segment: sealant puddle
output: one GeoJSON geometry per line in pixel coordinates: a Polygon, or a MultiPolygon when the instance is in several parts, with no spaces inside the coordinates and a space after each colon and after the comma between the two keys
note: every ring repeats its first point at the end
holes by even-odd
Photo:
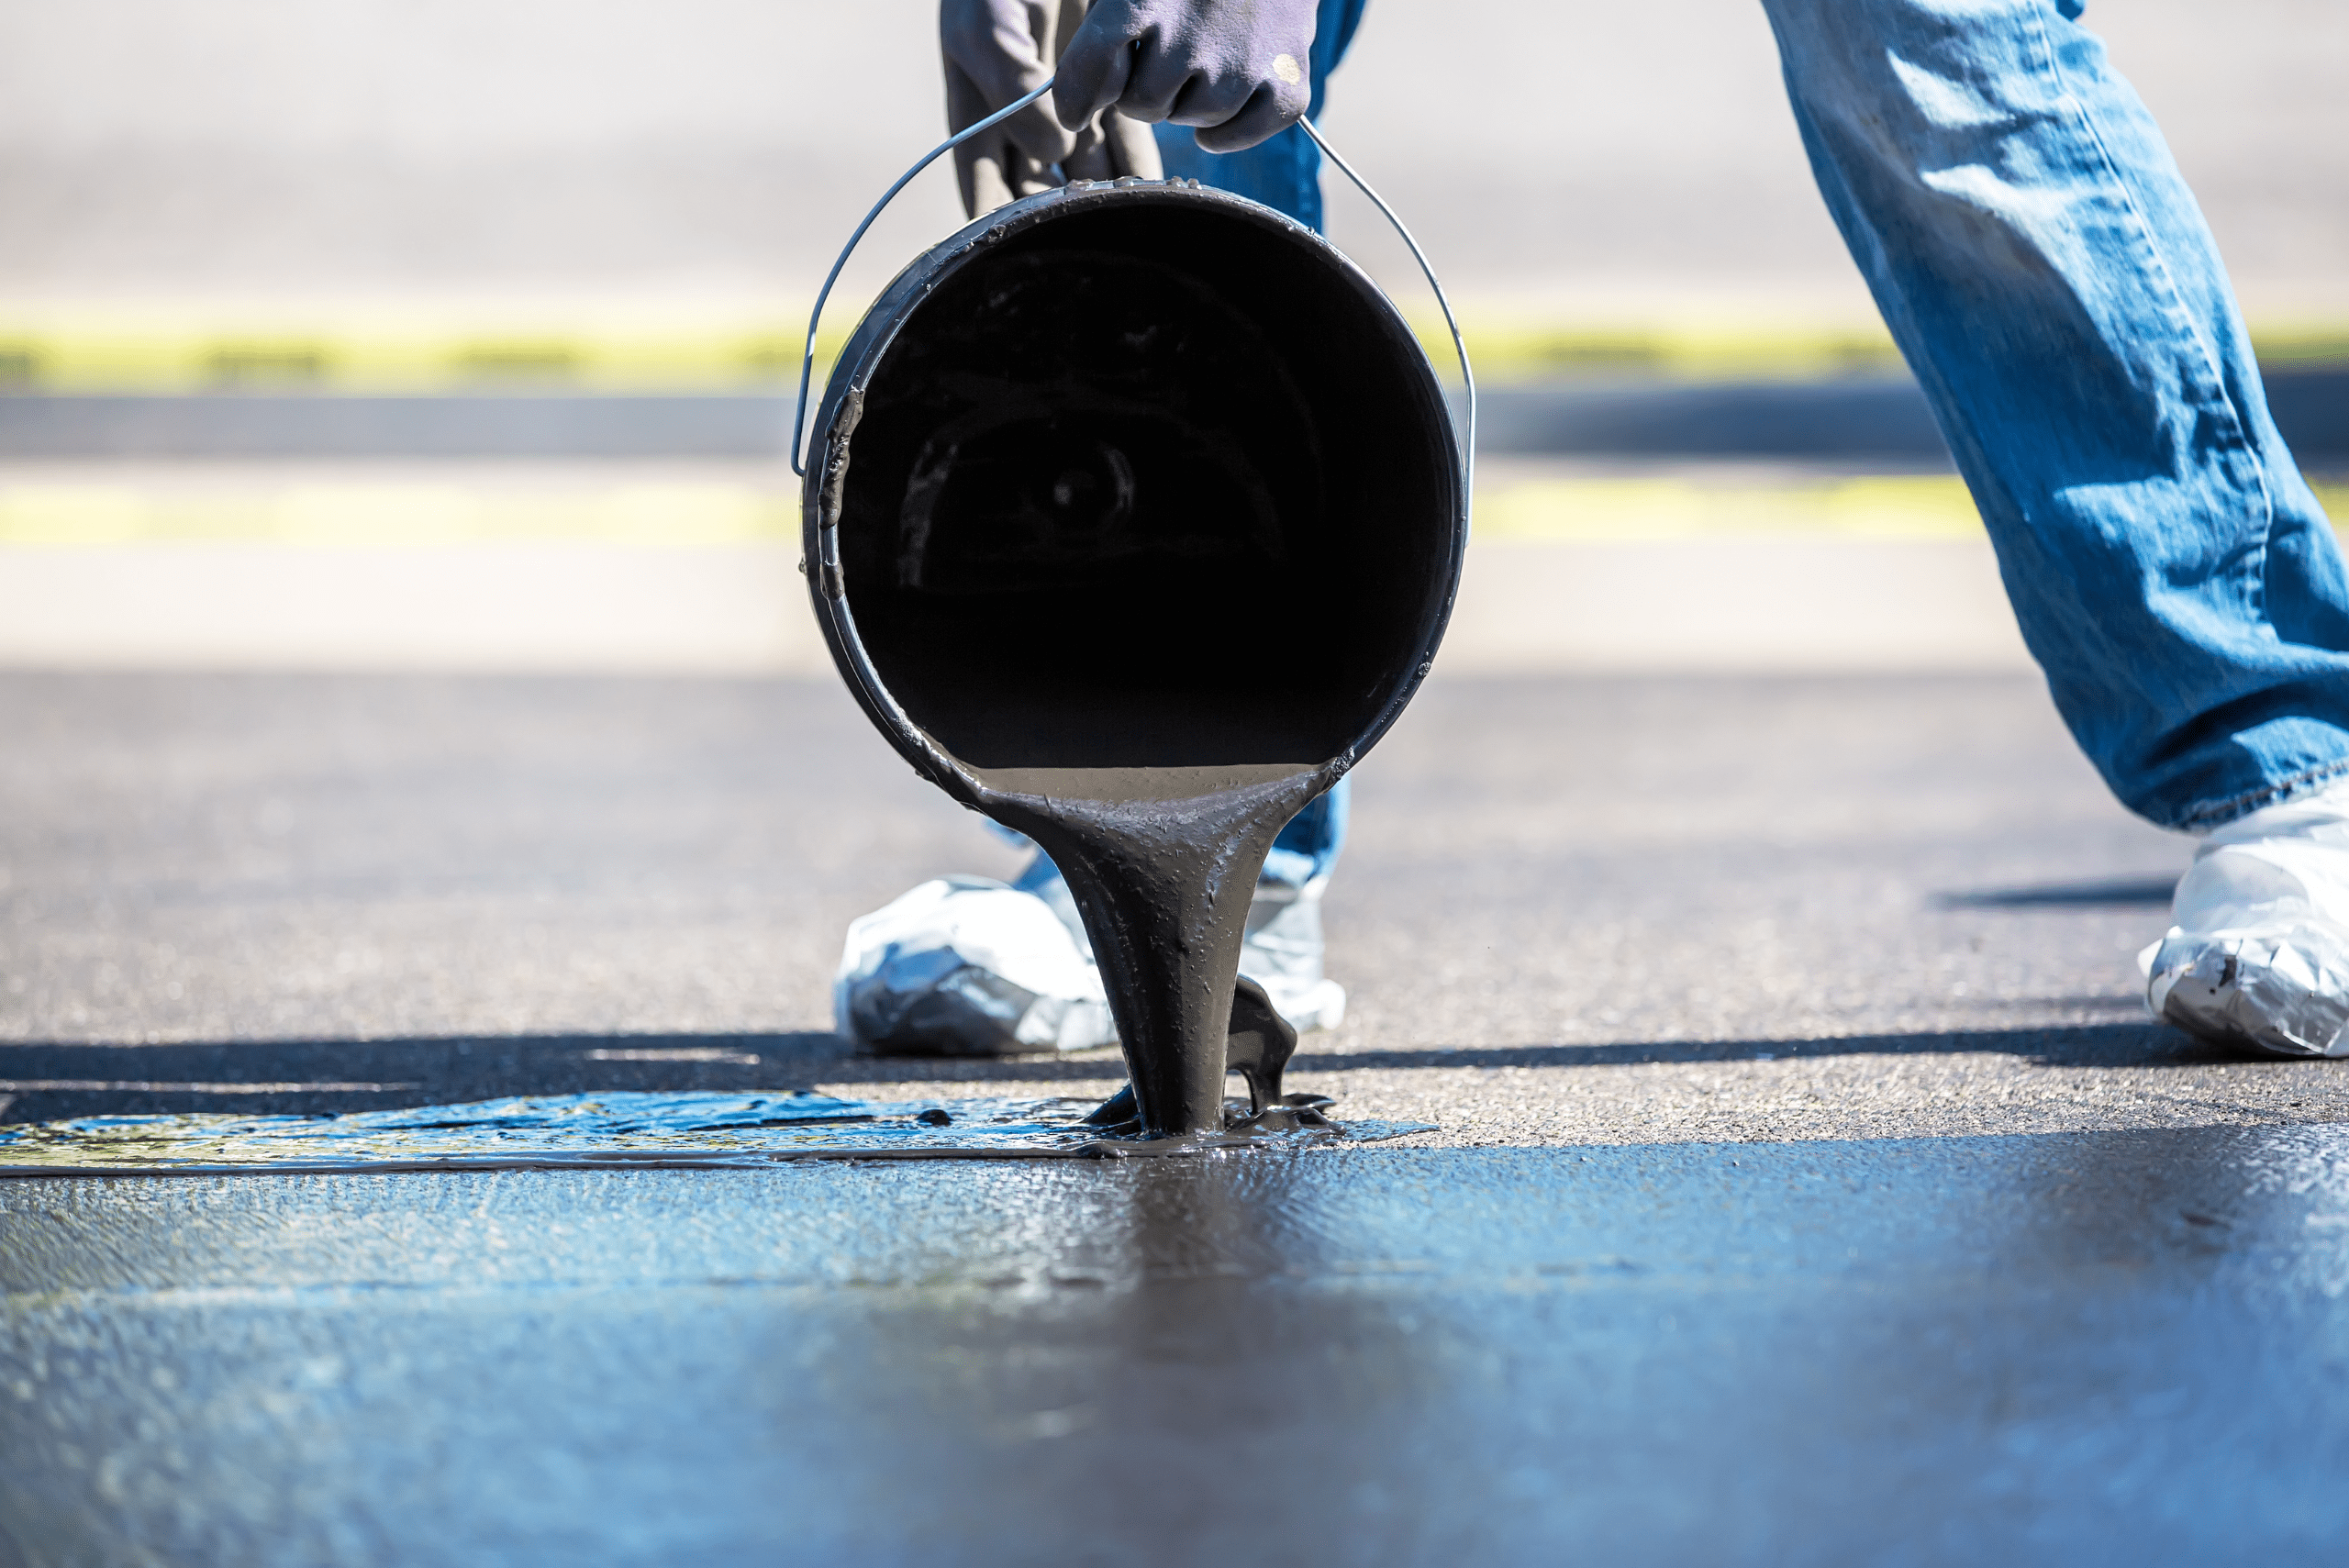
{"type": "Polygon", "coordinates": [[[882,1103],[802,1093],[623,1092],[535,1096],[331,1116],[238,1116],[214,1113],[93,1118],[0,1128],[0,1176],[72,1173],[163,1174],[547,1168],[753,1167],[806,1159],[1006,1159],[1111,1158],[1377,1140],[1427,1129],[1421,1124],[1330,1119],[1318,1113],[1250,1117],[1246,1101],[1230,1104],[1225,1134],[1177,1141],[1130,1137],[1085,1122],[1093,1102],[1062,1097],[936,1099],[882,1103]]]}

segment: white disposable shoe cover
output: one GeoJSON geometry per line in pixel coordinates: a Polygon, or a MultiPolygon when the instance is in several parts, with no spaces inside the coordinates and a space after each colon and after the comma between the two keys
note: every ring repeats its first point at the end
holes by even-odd
{"type": "Polygon", "coordinates": [[[2254,812],[2212,832],[2175,892],[2172,929],[2140,957],[2148,980],[2147,1005],[2159,1017],[2200,1038],[2294,1056],[2349,1056],[2349,783],[2339,783],[2317,793],[2254,812]]]}
{"type": "Polygon", "coordinates": [[[833,989],[836,1029],[863,1049],[986,1056],[1085,1050],[1113,1043],[1117,1038],[1099,973],[1044,901],[993,879],[957,875],[925,882],[883,908],[851,923],[833,989]]]}
{"type": "Polygon", "coordinates": [[[1347,995],[1342,986],[1323,974],[1324,939],[1319,908],[1328,880],[1325,875],[1297,887],[1268,881],[1258,884],[1247,918],[1239,973],[1260,982],[1275,1009],[1300,1033],[1337,1028],[1344,1015],[1347,995]]]}
{"type": "MultiPolygon", "coordinates": [[[[1258,883],[1245,924],[1239,973],[1261,983],[1275,1009],[1300,1033],[1336,1028],[1343,1018],[1347,997],[1342,986],[1323,974],[1324,940],[1319,906],[1330,879],[1325,874],[1297,886],[1265,879],[1258,883]]],[[[1046,904],[1063,922],[1088,962],[1094,955],[1073,896],[1064,880],[1044,862],[1023,877],[1021,886],[1046,904]]]]}
{"type": "MultiPolygon", "coordinates": [[[[837,1031],[863,1050],[991,1056],[1092,1049],[1119,1043],[1103,985],[1073,899],[1058,875],[1047,874],[1020,888],[979,876],[955,875],[923,884],[882,909],[851,923],[833,987],[837,1031]]],[[[1275,1008],[1300,1032],[1334,1028],[1343,1018],[1347,994],[1323,974],[1319,909],[1325,877],[1299,888],[1260,883],[1247,922],[1239,970],[1262,984],[1275,1008]]]]}

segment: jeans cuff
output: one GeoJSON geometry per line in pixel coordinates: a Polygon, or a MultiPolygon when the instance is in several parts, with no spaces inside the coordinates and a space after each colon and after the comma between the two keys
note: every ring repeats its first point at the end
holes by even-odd
{"type": "Polygon", "coordinates": [[[2349,758],[2315,766],[2225,799],[2199,804],[2188,808],[2176,821],[2161,824],[2191,833],[2206,833],[2258,810],[2314,791],[2349,775],[2349,758]]]}

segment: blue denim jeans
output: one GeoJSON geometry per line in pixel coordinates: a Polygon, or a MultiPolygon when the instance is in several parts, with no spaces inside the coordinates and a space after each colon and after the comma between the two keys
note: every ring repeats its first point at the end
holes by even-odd
{"type": "MultiPolygon", "coordinates": [[[[1210,154],[1197,148],[1192,128],[1163,124],[1153,128],[1168,177],[1193,178],[1276,208],[1319,232],[1324,228],[1319,182],[1321,154],[1302,130],[1293,126],[1255,147],[1233,154],[1210,154]]],[[[1343,846],[1353,783],[1348,778],[1304,808],[1277,837],[1263,874],[1268,880],[1297,887],[1330,872],[1343,846]]],[[[1319,117],[1325,103],[1325,83],[1351,42],[1368,0],[1319,0],[1310,60],[1312,92],[1308,116],[1319,117]]]]}
{"type": "MultiPolygon", "coordinates": [[[[1167,176],[1194,179],[1280,210],[1317,231],[1323,229],[1319,150],[1294,125],[1253,148],[1234,154],[1210,154],[1199,150],[1190,128],[1162,124],[1153,128],[1167,176]]],[[[1368,0],[1319,0],[1310,61],[1311,95],[1307,115],[1318,120],[1323,111],[1327,79],[1343,57],[1363,17],[1368,0]]]]}
{"type": "MultiPolygon", "coordinates": [[[[2241,317],[2208,228],[2146,109],[2081,23],[2082,0],[1765,0],[1794,111],[1821,192],[1934,412],[1987,527],[2021,631],[2073,735],[2123,804],[2164,827],[2209,828],[2349,772],[2349,587],[2333,532],[2272,423],[2241,317]]],[[[1246,153],[1202,155],[1186,129],[1159,128],[1170,171],[1257,197],[1319,226],[1318,151],[1294,129],[1246,153]]],[[[1314,52],[1314,106],[1360,19],[1364,0],[1323,0],[1314,52]]],[[[1340,830],[1314,840],[1325,872],[1343,837],[1340,830]]]]}
{"type": "MultiPolygon", "coordinates": [[[[2079,20],[2082,0],[1765,0],[1813,173],[1983,512],[2021,632],[2064,719],[2122,804],[2165,827],[2210,828],[2349,771],[2349,586],[2332,530],[2277,434],[2218,249],[2150,114],[2079,20]]],[[[1175,127],[1160,127],[1168,166],[1319,223],[1320,157],[1296,129],[1238,156],[1208,157],[1175,127]]],[[[1313,54],[1313,111],[1363,13],[1363,0],[1323,0],[1313,54]]]]}
{"type": "Polygon", "coordinates": [[[2074,736],[2123,804],[2160,825],[2210,828],[2349,770],[2349,594],[2334,534],[2273,425],[2243,327],[2209,230],[2147,111],[2079,20],[2081,0],[1766,0],[1794,110],[1821,191],[1935,414],[1987,527],[2021,630],[2074,736]]]}

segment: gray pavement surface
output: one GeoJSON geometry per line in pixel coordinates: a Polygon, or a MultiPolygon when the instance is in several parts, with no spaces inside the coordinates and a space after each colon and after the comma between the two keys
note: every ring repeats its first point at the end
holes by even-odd
{"type": "Polygon", "coordinates": [[[798,1168],[768,1173],[19,1182],[5,1186],[7,1371],[0,1548],[25,1563],[134,1562],[1439,1563],[1589,1560],[1631,1563],[2335,1562],[2344,1525],[2342,1293],[2349,1152],[2337,1129],[2303,1128],[1799,1144],[1345,1154],[1180,1166],[798,1168]]]}
{"type": "MultiPolygon", "coordinates": [[[[2205,1050],[2143,1018],[2132,974],[2187,848],[2113,806],[2025,678],[1666,679],[1439,680],[1363,769],[1353,844],[1332,892],[1330,965],[1355,998],[1344,1027],[1307,1040],[1295,1081],[1359,1115],[1426,1118],[1439,1132],[1374,1149],[1116,1165],[837,1166],[712,1173],[0,1180],[0,1556],[28,1563],[777,1561],[1408,1563],[1584,1555],[1627,1562],[2332,1562],[2346,1525],[2349,1093],[2337,1063],[2259,1062],[2205,1050]]],[[[825,984],[845,920],[941,870],[1008,871],[1016,859],[896,762],[840,693],[823,682],[13,674],[0,690],[0,1072],[7,1120],[170,1109],[323,1110],[604,1086],[1110,1092],[1114,1054],[991,1064],[844,1058],[825,1029],[825,984]]]]}

